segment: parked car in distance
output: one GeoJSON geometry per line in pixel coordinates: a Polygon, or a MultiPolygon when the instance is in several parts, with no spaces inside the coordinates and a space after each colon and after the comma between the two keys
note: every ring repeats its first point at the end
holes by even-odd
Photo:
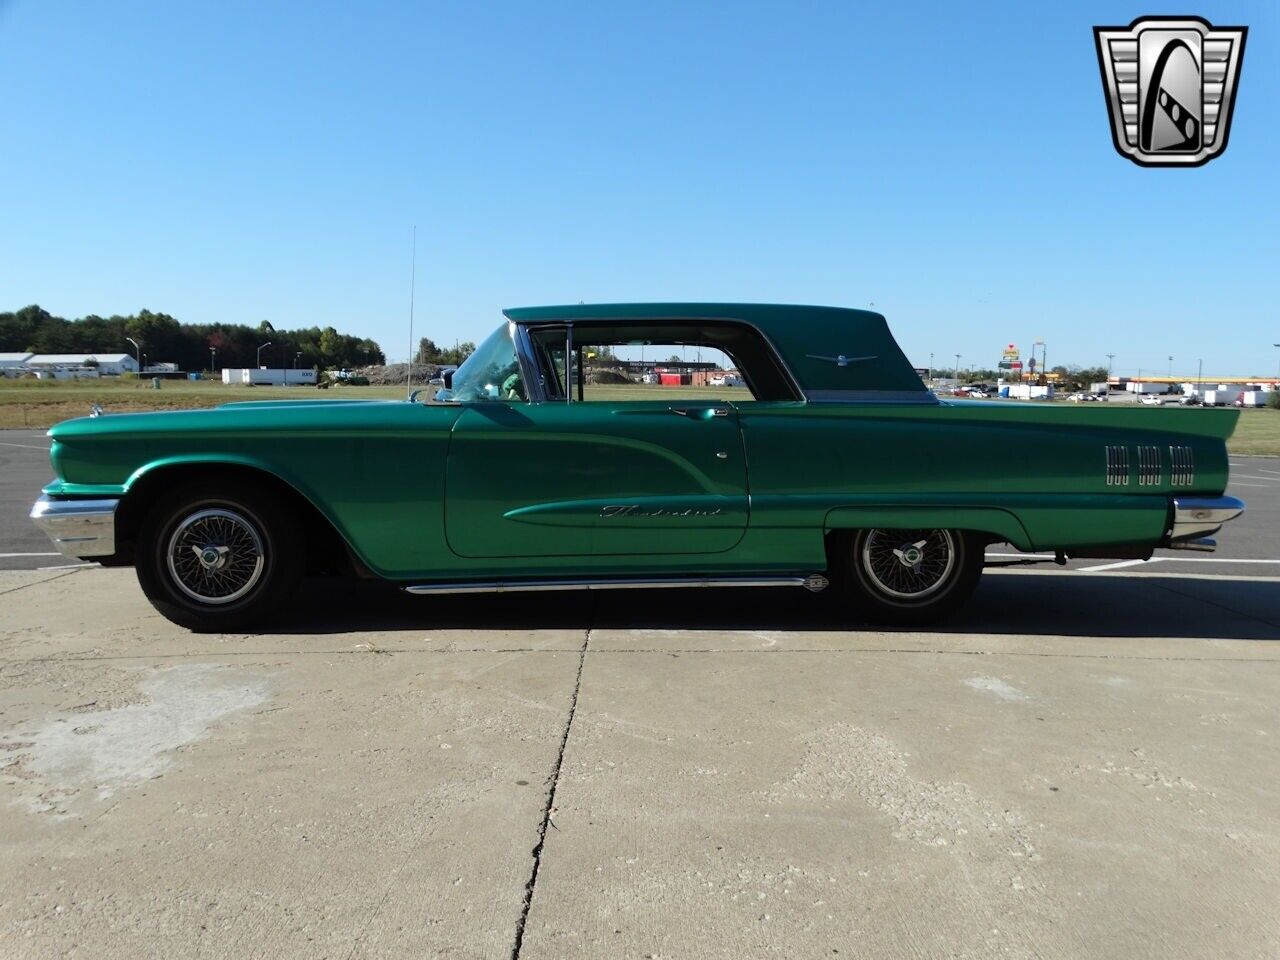
{"type": "Polygon", "coordinates": [[[1178,399],[1176,396],[1168,394],[1141,394],[1139,398],[1139,403],[1150,406],[1162,406],[1168,404],[1176,403],[1178,399]]]}
{"type": "Polygon", "coordinates": [[[1095,402],[1104,399],[1102,396],[1087,392],[1075,392],[1068,399],[1074,402],[1095,402]]]}
{"type": "Polygon", "coordinates": [[[854,618],[918,625],[953,613],[976,588],[990,542],[1065,557],[1149,558],[1156,548],[1212,550],[1210,536],[1245,507],[1224,493],[1228,476],[1226,445],[1240,411],[1114,409],[1102,412],[1055,404],[940,399],[927,390],[878,313],[830,307],[652,303],[514,308],[430,401],[338,399],[238,402],[211,409],[98,416],[65,421],[50,429],[53,473],[31,515],[67,556],[135,567],[142,590],[164,617],[193,630],[236,630],[291,608],[292,591],[303,574],[382,578],[413,594],[725,586],[830,589],[852,604],[854,618]],[[722,351],[741,373],[746,391],[729,399],[673,388],[646,398],[588,383],[583,357],[633,344],[680,344],[722,351]]]}

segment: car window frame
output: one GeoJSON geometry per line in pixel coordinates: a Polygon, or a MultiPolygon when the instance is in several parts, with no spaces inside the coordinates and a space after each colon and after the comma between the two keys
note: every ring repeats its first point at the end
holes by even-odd
{"type": "MultiPolygon", "coordinates": [[[[527,381],[531,402],[594,402],[574,398],[573,356],[575,351],[574,328],[612,329],[649,325],[658,330],[668,327],[677,329],[709,324],[736,328],[757,339],[759,347],[768,354],[790,396],[760,398],[760,392],[750,374],[749,366],[743,366],[735,355],[722,344],[706,342],[703,346],[719,350],[731,359],[752,395],[750,399],[736,402],[807,402],[806,396],[785,360],[767,335],[756,324],[733,318],[697,318],[664,317],[660,318],[607,318],[580,320],[515,321],[519,330],[517,342],[518,353],[523,342],[522,363],[529,362],[532,375],[527,381]],[[542,359],[531,334],[534,329],[564,330],[566,366],[563,396],[559,396],[562,386],[549,356],[542,359]],[[549,389],[548,372],[554,377],[556,396],[549,389]],[[549,371],[544,370],[544,365],[551,366],[549,371]]],[[[641,403],[653,401],[617,401],[621,403],[641,403]]]]}

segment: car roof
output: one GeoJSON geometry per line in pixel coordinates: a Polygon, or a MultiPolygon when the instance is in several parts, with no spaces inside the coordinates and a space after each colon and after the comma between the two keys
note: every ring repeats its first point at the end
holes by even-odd
{"type": "Polygon", "coordinates": [[[933,399],[891,335],[883,315],[867,310],[811,305],[710,302],[654,302],[646,303],[582,304],[513,308],[502,311],[508,319],[527,325],[621,321],[664,322],[692,320],[741,322],[753,326],[770,340],[809,399],[832,398],[899,400],[933,399]],[[853,361],[845,365],[844,356],[853,361]]]}
{"type": "Polygon", "coordinates": [[[755,322],[765,319],[775,322],[813,320],[820,318],[833,319],[836,314],[846,322],[884,322],[883,316],[875,312],[856,309],[813,305],[718,302],[635,302],[619,303],[555,305],[509,308],[503,311],[508,318],[523,323],[562,322],[568,320],[627,320],[734,319],[755,322]]]}

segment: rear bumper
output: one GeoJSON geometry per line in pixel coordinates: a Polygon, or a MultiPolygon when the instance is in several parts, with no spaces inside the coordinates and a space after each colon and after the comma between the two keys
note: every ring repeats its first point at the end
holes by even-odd
{"type": "Polygon", "coordinates": [[[1218,531],[1223,524],[1237,517],[1245,511],[1245,503],[1237,498],[1224,496],[1220,497],[1175,497],[1172,502],[1172,522],[1167,540],[1170,545],[1197,540],[1210,536],[1218,531]]]}
{"type": "Polygon", "coordinates": [[[115,532],[115,513],[120,501],[116,499],[96,499],[90,500],[54,499],[43,495],[32,507],[30,517],[46,534],[61,553],[70,558],[83,559],[112,556],[116,551],[115,532]]]}

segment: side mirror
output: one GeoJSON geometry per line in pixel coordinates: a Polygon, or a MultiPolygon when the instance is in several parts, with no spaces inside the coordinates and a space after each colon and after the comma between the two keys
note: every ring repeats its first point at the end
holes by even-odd
{"type": "Polygon", "coordinates": [[[451,369],[443,372],[442,376],[443,384],[446,389],[451,389],[454,375],[456,371],[451,369]]]}

